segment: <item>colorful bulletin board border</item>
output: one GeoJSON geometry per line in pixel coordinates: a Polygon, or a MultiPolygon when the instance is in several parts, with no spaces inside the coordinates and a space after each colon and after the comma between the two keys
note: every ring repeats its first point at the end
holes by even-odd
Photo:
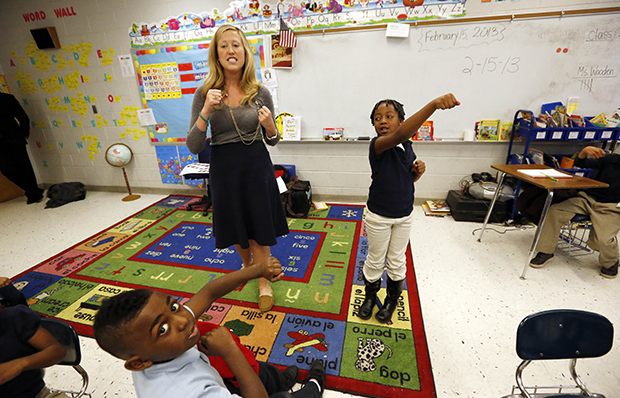
{"type": "Polygon", "coordinates": [[[207,13],[184,13],[176,17],[169,17],[158,22],[134,22],[129,30],[132,47],[147,47],[174,43],[204,41],[211,38],[218,27],[224,24],[234,24],[247,34],[268,34],[277,33],[280,29],[280,17],[295,31],[321,30],[349,26],[359,26],[423,20],[461,17],[465,16],[465,0],[331,0],[324,3],[311,0],[297,5],[294,0],[282,0],[278,3],[264,3],[257,0],[231,2],[229,8],[223,11],[215,9],[207,13]]]}
{"type": "MultiPolygon", "coordinates": [[[[152,143],[173,144],[185,141],[189,126],[191,107],[194,93],[201,85],[208,72],[208,53],[209,43],[201,43],[168,47],[134,50],[132,54],[138,76],[143,107],[152,109],[157,124],[149,127],[149,138],[152,143]]],[[[254,55],[257,67],[257,79],[261,81],[260,69],[265,67],[265,53],[262,37],[247,38],[254,55]]]]}
{"type": "Polygon", "coordinates": [[[7,82],[6,78],[4,75],[0,75],[0,92],[8,94],[10,94],[10,91],[7,82]]]}

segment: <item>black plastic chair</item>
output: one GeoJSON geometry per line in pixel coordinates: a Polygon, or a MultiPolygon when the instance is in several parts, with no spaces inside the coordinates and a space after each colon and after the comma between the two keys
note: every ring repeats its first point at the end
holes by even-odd
{"type": "Polygon", "coordinates": [[[613,343],[613,326],[609,320],[601,315],[589,312],[577,310],[564,310],[558,309],[540,312],[528,316],[522,320],[517,330],[517,337],[516,350],[518,356],[523,360],[518,367],[516,373],[517,389],[513,388],[513,394],[503,398],[576,397],[591,397],[606,398],[602,395],[591,393],[580,379],[575,370],[577,359],[601,357],[609,352],[613,343]],[[522,380],[522,374],[524,370],[531,362],[541,360],[559,360],[569,359],[570,376],[577,386],[533,387],[525,387],[522,380]],[[514,394],[515,390],[521,394],[514,394]],[[566,392],[570,390],[575,392],[566,392]]]}
{"type": "Polygon", "coordinates": [[[67,391],[50,388],[52,390],[62,392],[66,394],[70,394],[73,398],[79,398],[85,396],[91,397],[86,392],[89,380],[87,372],[80,366],[81,358],[81,353],[79,337],[77,333],[73,327],[67,323],[56,319],[45,318],[41,318],[41,326],[49,332],[66,350],[66,355],[59,365],[65,365],[72,366],[81,377],[82,381],[82,386],[80,391],[67,391]]]}
{"type": "MultiPolygon", "coordinates": [[[[190,211],[195,207],[204,206],[203,216],[206,216],[212,204],[211,196],[211,192],[208,174],[192,175],[185,175],[185,178],[190,179],[204,179],[207,190],[207,194],[202,197],[199,201],[191,203],[187,205],[187,210],[190,211]]],[[[198,162],[201,163],[210,164],[211,152],[210,139],[207,139],[205,147],[198,155],[198,162]]]]}

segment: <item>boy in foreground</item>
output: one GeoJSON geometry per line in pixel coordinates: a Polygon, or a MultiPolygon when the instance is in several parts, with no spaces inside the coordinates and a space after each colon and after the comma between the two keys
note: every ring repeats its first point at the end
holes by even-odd
{"type": "Polygon", "coordinates": [[[221,276],[203,287],[184,305],[179,304],[175,299],[160,292],[146,289],[132,290],[110,298],[103,303],[95,319],[94,326],[95,337],[100,347],[117,358],[125,360],[125,368],[132,371],[134,384],[139,398],[168,397],[192,398],[241,396],[245,398],[254,397],[275,397],[318,398],[322,395],[325,378],[325,373],[321,361],[315,361],[311,364],[305,387],[291,394],[286,391],[297,382],[298,370],[295,366],[281,372],[273,365],[258,362],[251,356],[255,366],[252,366],[226,327],[215,328],[201,337],[195,314],[199,316],[211,307],[213,302],[249,280],[263,277],[274,283],[281,280],[283,275],[279,261],[272,257],[266,262],[221,276]],[[238,389],[229,382],[225,383],[206,355],[222,357],[238,384],[238,389]]]}

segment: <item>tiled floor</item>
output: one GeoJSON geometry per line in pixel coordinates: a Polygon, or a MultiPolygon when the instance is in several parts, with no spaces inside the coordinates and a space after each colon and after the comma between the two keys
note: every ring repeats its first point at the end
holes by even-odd
{"type": "MultiPolygon", "coordinates": [[[[610,280],[598,276],[597,254],[574,258],[556,251],[556,257],[543,269],[529,269],[526,280],[519,279],[534,230],[511,230],[500,234],[487,229],[481,244],[474,233],[482,224],[457,222],[450,218],[425,217],[417,206],[415,227],[411,235],[411,240],[421,304],[438,398],[457,397],[495,398],[509,394],[514,381],[514,373],[519,361],[514,350],[516,325],[528,314],[546,309],[561,308],[583,309],[603,314],[618,327],[620,318],[620,279],[610,280]]],[[[135,202],[121,202],[121,193],[89,192],[86,199],[54,209],[44,209],[44,202],[27,206],[23,197],[0,204],[0,275],[14,276],[66,248],[161,199],[162,195],[144,195],[135,202]]],[[[89,391],[95,397],[135,397],[129,371],[125,370],[121,363],[99,349],[93,339],[82,338],[83,366],[90,375],[89,391]]],[[[577,369],[586,385],[610,398],[620,397],[620,328],[616,330],[615,347],[605,357],[580,361],[577,369]]],[[[527,384],[566,384],[567,362],[530,365],[524,378],[527,384]]],[[[48,371],[46,378],[48,385],[61,388],[74,386],[79,382],[73,371],[55,366],[48,371]]],[[[324,396],[330,398],[351,396],[328,390],[324,396]]],[[[494,225],[502,233],[506,228],[494,225]]]]}

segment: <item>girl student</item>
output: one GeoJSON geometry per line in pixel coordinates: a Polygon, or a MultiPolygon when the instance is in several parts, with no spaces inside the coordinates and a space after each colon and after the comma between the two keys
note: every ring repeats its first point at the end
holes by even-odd
{"type": "Polygon", "coordinates": [[[452,94],[446,94],[431,101],[416,113],[405,120],[404,106],[396,100],[388,99],[379,101],[372,110],[370,118],[377,134],[370,142],[369,155],[372,177],[366,211],[365,226],[368,242],[368,254],[363,267],[363,277],[365,285],[365,298],[358,311],[358,316],[363,319],[369,319],[372,315],[384,270],[387,267],[387,289],[385,301],[375,317],[381,323],[389,323],[402,291],[406,272],[406,250],[410,235],[413,219],[414,184],[426,170],[424,162],[417,160],[410,140],[425,121],[438,109],[450,109],[461,104],[452,94]]]}

